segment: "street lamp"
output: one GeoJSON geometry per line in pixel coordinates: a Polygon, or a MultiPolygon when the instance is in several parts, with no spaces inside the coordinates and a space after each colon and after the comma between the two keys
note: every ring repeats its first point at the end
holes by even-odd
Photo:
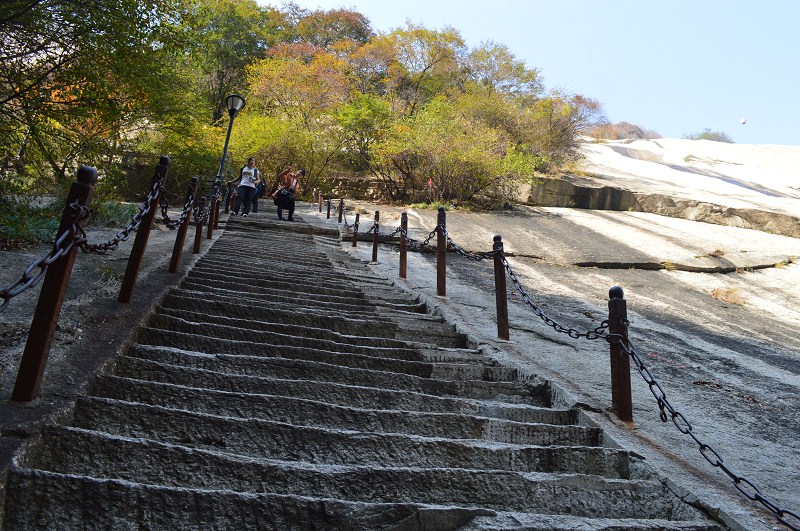
{"type": "Polygon", "coordinates": [[[237,114],[245,105],[245,99],[237,94],[231,94],[225,99],[230,118],[222,156],[219,167],[219,170],[214,183],[214,196],[217,193],[223,177],[223,169],[227,153],[228,146],[234,119],[237,114]]]}

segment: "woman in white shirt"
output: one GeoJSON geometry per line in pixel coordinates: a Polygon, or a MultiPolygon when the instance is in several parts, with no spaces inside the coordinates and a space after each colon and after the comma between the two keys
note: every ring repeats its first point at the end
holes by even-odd
{"type": "Polygon", "coordinates": [[[240,174],[241,179],[237,191],[237,198],[233,209],[231,213],[234,216],[238,214],[240,206],[243,208],[242,217],[247,217],[250,211],[257,185],[261,182],[259,172],[255,165],[255,161],[254,157],[250,157],[245,166],[241,169],[240,174]]]}

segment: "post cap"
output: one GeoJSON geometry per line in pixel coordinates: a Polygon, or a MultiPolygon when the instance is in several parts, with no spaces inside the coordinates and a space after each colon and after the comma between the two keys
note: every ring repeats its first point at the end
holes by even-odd
{"type": "Polygon", "coordinates": [[[438,211],[440,212],[444,212],[446,210],[444,206],[440,206],[439,208],[438,206],[438,211]]]}
{"type": "Polygon", "coordinates": [[[612,299],[623,299],[624,297],[624,289],[618,286],[613,286],[609,291],[609,298],[612,299]]]}
{"type": "Polygon", "coordinates": [[[165,155],[162,155],[159,160],[159,165],[161,165],[168,166],[170,163],[170,157],[165,155]]]}
{"type": "Polygon", "coordinates": [[[498,234],[493,237],[493,241],[495,242],[499,242],[503,240],[502,239],[501,235],[498,234]]]}
{"type": "Polygon", "coordinates": [[[95,168],[88,166],[82,166],[78,169],[77,176],[77,181],[83,184],[87,185],[92,186],[96,184],[97,178],[97,171],[95,168]]]}

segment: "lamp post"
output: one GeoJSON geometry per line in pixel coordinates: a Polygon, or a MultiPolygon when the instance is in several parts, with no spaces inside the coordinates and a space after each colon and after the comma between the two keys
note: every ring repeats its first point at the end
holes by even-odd
{"type": "Polygon", "coordinates": [[[223,177],[223,170],[227,152],[230,137],[234,119],[237,114],[245,105],[245,99],[237,94],[232,94],[227,97],[225,101],[229,112],[230,119],[222,155],[217,176],[213,185],[214,191],[213,196],[216,197],[223,177]]]}

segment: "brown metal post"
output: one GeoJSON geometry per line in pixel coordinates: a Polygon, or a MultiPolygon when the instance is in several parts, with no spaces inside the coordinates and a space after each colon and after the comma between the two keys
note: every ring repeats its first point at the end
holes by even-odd
{"type": "MultiPolygon", "coordinates": [[[[62,305],[65,291],[73,268],[77,247],[73,247],[70,251],[48,266],[43,282],[39,298],[20,365],[12,397],[13,401],[27,402],[33,400],[38,392],[62,305]]],[[[78,171],[76,180],[70,189],[57,233],[59,237],[72,228],[79,218],[80,212],[69,207],[74,202],[88,207],[94,185],[97,179],[97,173],[94,168],[83,166],[78,171]]],[[[64,245],[73,241],[69,238],[64,245]]]]}
{"type": "MultiPolygon", "coordinates": [[[[177,230],[176,238],[169,268],[169,273],[175,273],[177,269],[184,247],[186,235],[191,217],[191,206],[188,214],[177,230]]],[[[188,189],[186,201],[185,200],[184,205],[194,196],[198,181],[198,177],[193,177],[190,182],[188,189]]]]}
{"type": "Polygon", "coordinates": [[[339,203],[338,212],[338,223],[342,223],[343,216],[344,210],[344,200],[345,199],[341,198],[339,203]]]}
{"type": "Polygon", "coordinates": [[[494,262],[495,289],[496,299],[496,310],[498,339],[509,340],[509,325],[506,274],[505,268],[503,263],[502,256],[504,246],[500,235],[494,235],[493,250],[495,251],[494,262]]]}
{"type": "Polygon", "coordinates": [[[352,242],[352,247],[357,247],[358,233],[359,225],[360,213],[356,213],[355,216],[354,228],[352,242]]]}
{"type": "Polygon", "coordinates": [[[155,216],[158,210],[158,201],[162,193],[162,188],[170,162],[170,158],[166,156],[162,156],[155,171],[152,188],[156,188],[156,183],[158,182],[157,192],[152,200],[149,210],[142,219],[134,241],[118,298],[118,302],[125,303],[129,303],[136,281],[155,216]]]}
{"type": "Polygon", "coordinates": [[[445,261],[446,251],[446,237],[445,233],[446,227],[446,216],[444,207],[439,207],[438,211],[437,222],[437,296],[446,297],[446,273],[445,269],[446,265],[445,261]]]}
{"type": "Polygon", "coordinates": [[[407,232],[408,220],[407,213],[403,212],[401,216],[400,251],[399,268],[399,278],[405,279],[407,272],[407,242],[406,238],[407,232]]]}
{"type": "Polygon", "coordinates": [[[193,254],[199,254],[201,249],[202,235],[204,224],[202,220],[202,213],[205,208],[205,197],[201,197],[199,200],[199,205],[197,211],[200,215],[200,219],[195,218],[196,224],[196,228],[195,239],[193,249],[193,254]]]}
{"type": "Polygon", "coordinates": [[[321,190],[318,195],[319,212],[322,213],[322,197],[321,190]]]}
{"type": "MultiPolygon", "coordinates": [[[[621,341],[611,341],[610,346],[611,380],[612,394],[612,409],[619,419],[628,422],[632,421],[632,405],[630,367],[630,360],[627,354],[623,349],[621,341]]],[[[627,339],[628,335],[627,324],[627,308],[623,288],[614,285],[609,291],[609,334],[617,334],[627,339]]]]}
{"type": "Polygon", "coordinates": [[[374,215],[374,225],[373,238],[372,259],[372,263],[377,263],[378,253],[379,227],[379,218],[380,216],[379,211],[376,211],[374,215]]]}
{"type": "Polygon", "coordinates": [[[330,219],[331,215],[331,200],[330,196],[328,196],[327,201],[327,219],[330,219]]]}

